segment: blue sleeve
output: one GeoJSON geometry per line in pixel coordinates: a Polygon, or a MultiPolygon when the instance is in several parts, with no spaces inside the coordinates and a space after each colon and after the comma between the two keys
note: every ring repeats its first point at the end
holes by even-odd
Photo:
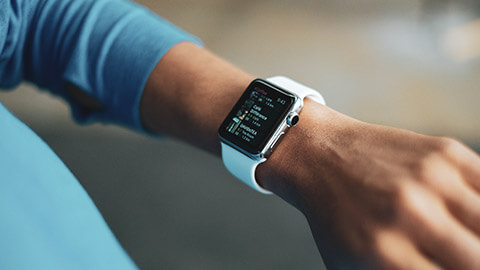
{"type": "Polygon", "coordinates": [[[23,80],[28,80],[40,87],[45,88],[67,100],[71,106],[74,118],[80,122],[99,121],[109,123],[117,123],[138,129],[142,129],[139,113],[139,104],[143,89],[147,79],[157,62],[174,45],[183,41],[190,41],[200,44],[199,40],[183,31],[144,8],[132,2],[115,0],[0,0],[0,88],[12,88],[23,80]],[[102,109],[92,111],[75,102],[65,90],[67,83],[72,84],[100,103],[102,109]]]}
{"type": "Polygon", "coordinates": [[[71,270],[98,269],[133,270],[138,268],[119,243],[89,196],[74,176],[51,149],[30,129],[13,115],[0,103],[0,269],[28,270],[35,269],[67,269],[71,270]]]}

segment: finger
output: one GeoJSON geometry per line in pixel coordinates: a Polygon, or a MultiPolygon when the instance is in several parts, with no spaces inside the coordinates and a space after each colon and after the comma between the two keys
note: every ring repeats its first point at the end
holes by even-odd
{"type": "Polygon", "coordinates": [[[477,156],[473,156],[475,157],[470,158],[470,162],[466,163],[461,167],[462,175],[463,175],[465,180],[477,193],[478,194],[480,194],[480,158],[477,156]]]}
{"type": "Polygon", "coordinates": [[[432,225],[433,230],[429,233],[417,236],[421,241],[420,245],[441,265],[448,269],[480,269],[480,260],[478,254],[480,254],[480,244],[477,238],[458,223],[446,221],[442,224],[432,225]]]}
{"type": "Polygon", "coordinates": [[[455,141],[451,141],[446,148],[445,152],[449,158],[450,161],[459,166],[462,175],[466,182],[476,190],[476,192],[480,193],[480,156],[475,152],[461,143],[455,141]]]}
{"type": "Polygon", "coordinates": [[[405,213],[403,220],[408,232],[416,239],[416,243],[421,249],[426,251],[437,262],[443,267],[450,269],[480,269],[480,241],[476,236],[460,224],[448,211],[437,198],[433,196],[431,192],[422,191],[419,187],[408,192],[409,198],[408,209],[405,213]]]}
{"type": "Polygon", "coordinates": [[[480,196],[476,193],[468,186],[464,183],[459,183],[453,184],[451,189],[451,193],[446,195],[446,203],[447,207],[452,215],[456,217],[463,225],[477,235],[477,237],[480,236],[480,196]]]}
{"type": "Polygon", "coordinates": [[[469,161],[465,162],[463,166],[461,168],[464,178],[469,185],[476,190],[477,193],[480,194],[480,158],[478,155],[471,153],[470,158],[469,156],[469,161]]]}
{"type": "Polygon", "coordinates": [[[465,181],[456,169],[447,164],[444,165],[440,164],[423,176],[425,181],[427,181],[429,186],[438,193],[445,202],[450,213],[454,216],[466,227],[476,234],[480,236],[480,197],[465,181]]]}
{"type": "Polygon", "coordinates": [[[376,269],[392,269],[396,270],[411,269],[434,270],[440,270],[441,268],[434,263],[427,257],[404,235],[398,232],[385,232],[378,236],[377,239],[378,251],[381,258],[376,269]]]}

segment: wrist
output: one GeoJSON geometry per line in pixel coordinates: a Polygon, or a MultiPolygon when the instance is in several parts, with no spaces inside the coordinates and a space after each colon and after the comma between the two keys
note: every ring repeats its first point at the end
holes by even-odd
{"type": "Polygon", "coordinates": [[[354,130],[353,126],[358,122],[327,107],[306,99],[305,105],[300,114],[300,120],[298,124],[289,130],[275,151],[267,161],[258,166],[256,175],[260,185],[276,194],[303,212],[303,202],[310,192],[327,199],[327,185],[322,185],[322,181],[327,181],[338,158],[339,151],[345,144],[349,142],[354,130]]]}

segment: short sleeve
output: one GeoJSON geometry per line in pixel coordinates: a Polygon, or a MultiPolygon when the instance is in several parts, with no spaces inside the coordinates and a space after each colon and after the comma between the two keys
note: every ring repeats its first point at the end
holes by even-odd
{"type": "Polygon", "coordinates": [[[170,48],[179,42],[188,41],[201,45],[201,41],[153,13],[147,9],[132,2],[120,0],[37,0],[34,8],[22,6],[26,1],[17,0],[17,17],[10,16],[9,23],[15,23],[14,31],[8,31],[8,38],[15,40],[3,50],[13,50],[9,67],[0,70],[10,81],[3,86],[10,87],[21,80],[27,80],[62,97],[70,104],[74,118],[83,123],[95,121],[120,124],[138,129],[142,129],[139,113],[139,105],[144,86],[155,65],[170,48]],[[102,105],[102,109],[94,111],[87,109],[70,97],[66,90],[66,84],[72,84],[89,96],[95,99],[102,105]],[[15,74],[7,74],[9,70],[15,74]]]}

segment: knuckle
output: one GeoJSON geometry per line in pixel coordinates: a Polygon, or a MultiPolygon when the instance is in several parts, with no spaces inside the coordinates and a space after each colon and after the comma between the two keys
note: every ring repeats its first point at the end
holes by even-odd
{"type": "Polygon", "coordinates": [[[445,157],[439,151],[435,151],[426,155],[420,159],[410,165],[410,171],[412,176],[416,182],[424,183],[428,183],[430,180],[435,179],[438,175],[438,169],[444,166],[445,162],[445,157]]]}
{"type": "Polygon", "coordinates": [[[426,223],[427,221],[428,212],[430,211],[426,200],[429,196],[428,192],[426,192],[421,188],[416,185],[412,184],[403,184],[399,189],[398,194],[396,200],[396,205],[397,219],[401,222],[419,222],[426,223]]]}
{"type": "Polygon", "coordinates": [[[377,231],[372,237],[372,242],[370,247],[370,251],[378,257],[380,257],[384,256],[386,252],[385,243],[385,232],[381,231],[377,231]]]}
{"type": "Polygon", "coordinates": [[[452,138],[446,137],[442,137],[438,139],[438,150],[437,150],[440,155],[448,156],[454,156],[458,153],[462,151],[464,147],[463,144],[456,140],[452,138]]]}
{"type": "Polygon", "coordinates": [[[398,257],[397,251],[397,242],[392,232],[386,229],[379,229],[379,231],[375,234],[370,252],[370,255],[373,259],[374,265],[376,266],[375,269],[401,269],[399,262],[394,258],[398,257]]]}
{"type": "Polygon", "coordinates": [[[445,168],[456,169],[453,160],[457,160],[462,159],[467,149],[464,145],[455,139],[444,137],[434,138],[432,146],[417,159],[412,161],[409,165],[410,176],[415,180],[415,182],[428,185],[437,184],[439,180],[445,177],[444,173],[450,171],[445,168]]]}

